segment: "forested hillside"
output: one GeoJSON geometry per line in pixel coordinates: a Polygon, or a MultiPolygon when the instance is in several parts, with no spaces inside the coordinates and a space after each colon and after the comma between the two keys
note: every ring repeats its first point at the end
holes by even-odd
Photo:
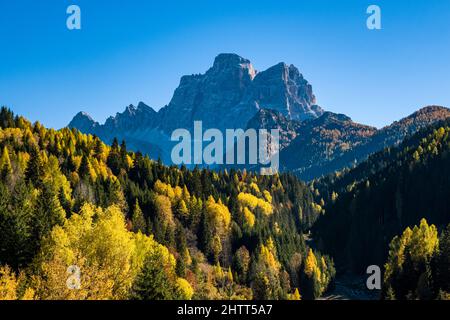
{"type": "Polygon", "coordinates": [[[306,246],[302,233],[322,212],[322,207],[315,202],[310,188],[290,175],[260,176],[242,171],[217,172],[164,166],[139,153],[127,152],[126,143],[115,140],[109,147],[94,136],[82,134],[75,129],[49,130],[38,123],[32,124],[22,117],[16,116],[6,108],[1,108],[0,117],[0,299],[301,299],[312,299],[322,295],[335,275],[332,259],[306,246]]]}
{"type": "MultiPolygon", "coordinates": [[[[318,197],[323,197],[325,204],[325,212],[314,227],[314,236],[320,248],[334,257],[338,265],[356,272],[364,272],[367,266],[376,264],[381,266],[387,260],[391,240],[396,236],[400,236],[405,229],[419,224],[423,218],[437,227],[433,237],[437,238],[439,230],[444,230],[450,220],[450,120],[425,129],[407,139],[397,147],[389,148],[373,155],[365,162],[353,169],[337,173],[313,183],[318,197]]],[[[430,244],[427,240],[417,241],[421,233],[417,231],[416,246],[411,251],[413,256],[423,256],[429,260],[437,247],[437,242],[431,245],[430,253],[423,255],[414,250],[426,251],[430,244]]],[[[396,251],[391,248],[392,256],[388,259],[403,259],[405,250],[396,251]]],[[[420,225],[423,230],[427,226],[425,221],[420,225]]],[[[399,294],[404,298],[408,292],[399,294]]],[[[410,240],[404,240],[403,246],[410,240]]]]}
{"type": "Polygon", "coordinates": [[[403,233],[392,240],[389,247],[389,255],[385,267],[383,292],[383,298],[388,299],[407,299],[411,300],[420,299],[432,300],[430,299],[450,300],[450,225],[439,234],[435,225],[429,225],[425,219],[421,219],[420,224],[411,228],[407,227],[403,233]]]}

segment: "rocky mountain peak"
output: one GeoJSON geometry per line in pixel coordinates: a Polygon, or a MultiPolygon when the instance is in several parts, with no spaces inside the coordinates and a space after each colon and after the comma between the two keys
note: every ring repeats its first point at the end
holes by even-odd
{"type": "Polygon", "coordinates": [[[247,70],[252,80],[256,74],[256,72],[251,63],[250,60],[244,58],[236,54],[228,53],[222,53],[217,56],[214,61],[213,67],[208,71],[216,73],[227,72],[234,69],[240,69],[247,70]]]}
{"type": "Polygon", "coordinates": [[[352,122],[352,119],[344,114],[339,114],[331,112],[324,112],[322,116],[317,119],[317,121],[319,121],[323,123],[340,122],[344,123],[345,122],[352,122]]]}
{"type": "Polygon", "coordinates": [[[320,107],[316,105],[316,98],[312,91],[312,87],[295,66],[282,62],[264,71],[257,74],[253,82],[250,94],[249,100],[254,100],[260,108],[272,109],[280,112],[292,120],[297,120],[302,121],[316,118],[322,115],[323,111],[320,107]]]}
{"type": "Polygon", "coordinates": [[[88,113],[84,112],[78,112],[69,124],[68,127],[71,128],[76,128],[81,131],[84,132],[89,132],[95,127],[98,125],[88,113]]]}

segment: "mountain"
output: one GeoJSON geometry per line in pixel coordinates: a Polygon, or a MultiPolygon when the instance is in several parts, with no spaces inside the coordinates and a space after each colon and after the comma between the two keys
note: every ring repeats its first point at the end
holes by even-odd
{"type": "Polygon", "coordinates": [[[249,104],[256,104],[257,108],[271,109],[279,112],[291,120],[297,120],[301,121],[316,118],[323,114],[323,110],[316,104],[316,99],[313,93],[311,86],[295,66],[280,63],[262,72],[257,74],[245,98],[249,104]]]}
{"type": "Polygon", "coordinates": [[[283,166],[283,170],[294,171],[302,179],[309,180],[352,166],[365,160],[369,155],[386,147],[394,146],[401,142],[404,138],[432,124],[450,117],[450,109],[439,106],[427,106],[409,116],[388,126],[378,130],[372,127],[355,123],[348,117],[331,113],[326,113],[322,116],[310,122],[306,122],[297,137],[291,144],[280,153],[280,161],[283,166]]]}
{"type": "MultiPolygon", "coordinates": [[[[372,127],[354,122],[345,115],[327,112],[317,105],[312,87],[295,66],[280,63],[264,71],[257,72],[250,61],[235,54],[220,54],[215,59],[212,67],[203,74],[183,76],[169,103],[157,112],[142,102],[136,107],[132,105],[128,106],[125,111],[107,119],[104,124],[96,123],[87,113],[78,113],[69,124],[69,128],[76,128],[85,133],[95,134],[107,143],[111,143],[115,137],[126,140],[130,149],[148,154],[154,159],[160,158],[165,164],[171,164],[171,151],[175,144],[170,138],[173,131],[180,128],[186,129],[192,132],[194,121],[202,121],[203,130],[217,128],[223,132],[227,129],[280,129],[280,160],[281,170],[295,172],[302,180],[310,180],[359,163],[367,158],[370,154],[400,143],[405,137],[414,133],[420,129],[450,116],[449,109],[437,106],[426,107],[403,119],[379,130],[372,127]]],[[[258,166],[253,166],[246,169],[254,170],[258,166]]]]}
{"type": "Polygon", "coordinates": [[[164,162],[170,164],[170,152],[171,148],[170,135],[175,129],[182,128],[191,130],[195,121],[202,121],[203,129],[214,128],[221,130],[229,129],[248,128],[248,122],[262,109],[272,109],[278,112],[288,120],[299,121],[316,118],[322,114],[323,110],[318,106],[310,84],[304,78],[295,66],[280,63],[263,72],[256,72],[250,61],[235,54],[221,54],[216,57],[212,67],[203,74],[183,76],[168,105],[163,107],[158,113],[141,102],[137,107],[130,106],[122,113],[110,118],[102,125],[97,123],[88,115],[84,113],[78,113],[70,123],[69,127],[76,128],[85,133],[95,134],[105,141],[110,142],[113,138],[126,139],[131,149],[140,151],[162,158],[164,162]]]}
{"type": "Polygon", "coordinates": [[[290,120],[303,120],[317,117],[323,113],[322,109],[315,104],[316,100],[311,86],[303,77],[295,66],[281,63],[264,71],[259,73],[255,70],[250,61],[234,54],[221,54],[216,57],[212,68],[202,75],[183,76],[169,105],[163,108],[160,113],[160,128],[169,133],[178,128],[191,128],[195,120],[202,120],[204,128],[217,128],[221,130],[237,128],[245,128],[249,120],[261,109],[271,109],[278,111],[290,120]]]}
{"type": "Polygon", "coordinates": [[[167,144],[160,144],[159,140],[168,142],[166,136],[160,132],[153,129],[158,123],[158,113],[142,102],[140,102],[137,107],[133,105],[128,106],[123,113],[118,113],[113,117],[109,117],[103,125],[95,121],[85,112],[81,112],[76,115],[68,125],[69,128],[75,128],[86,134],[92,134],[97,136],[110,145],[116,137],[127,142],[127,146],[132,150],[140,150],[144,152],[154,159],[162,158],[163,159],[168,159],[168,153],[167,149],[171,146],[167,144]]]}
{"type": "Polygon", "coordinates": [[[274,110],[268,109],[260,109],[254,117],[250,119],[247,125],[247,129],[255,129],[257,130],[264,129],[268,131],[275,129],[279,130],[280,138],[280,149],[282,149],[290,145],[290,144],[298,135],[302,126],[301,122],[294,120],[290,120],[285,116],[279,112],[274,110]]]}
{"type": "MultiPolygon", "coordinates": [[[[351,170],[318,181],[313,185],[320,197],[326,200],[325,214],[320,217],[313,229],[314,238],[320,248],[334,257],[341,267],[351,271],[364,273],[368,265],[381,265],[386,261],[389,243],[395,235],[399,235],[404,229],[418,224],[422,218],[442,229],[450,222],[450,118],[425,128],[414,135],[409,137],[396,147],[388,148],[372,155],[365,161],[351,170]]],[[[382,133],[398,125],[403,129],[405,123],[413,124],[412,119],[426,119],[428,114],[422,110],[385,129],[382,133]]],[[[436,112],[443,111],[432,106],[436,112]]]]}
{"type": "Polygon", "coordinates": [[[304,178],[310,178],[310,175],[318,175],[324,172],[317,170],[335,159],[340,157],[347,152],[360,145],[367,143],[373,135],[377,132],[376,128],[356,123],[345,115],[326,112],[321,117],[307,122],[302,125],[296,138],[292,141],[288,147],[281,151],[280,156],[280,161],[285,171],[294,171],[300,176],[304,178]]]}
{"type": "Polygon", "coordinates": [[[91,116],[87,113],[85,112],[79,112],[72,120],[69,124],[69,127],[77,128],[79,130],[83,132],[92,133],[99,127],[99,123],[93,120],[91,116]]]}
{"type": "MultiPolygon", "coordinates": [[[[189,170],[172,166],[168,167],[141,154],[127,151],[125,144],[106,145],[97,137],[87,136],[74,129],[53,130],[15,115],[8,108],[0,108],[0,299],[31,298],[35,300],[90,299],[104,300],[197,299],[201,300],[222,299],[251,300],[300,299],[316,299],[327,290],[335,275],[334,263],[331,258],[307,246],[303,232],[305,222],[317,216],[319,212],[310,188],[291,174],[263,176],[250,172],[215,172],[205,169],[189,170]],[[73,290],[66,285],[68,263],[82,267],[83,290],[73,290]],[[320,283],[302,266],[313,260],[312,269],[321,274],[320,283]]],[[[142,106],[128,108],[126,112],[106,121],[109,127],[134,127],[125,119],[134,114],[147,115],[149,121],[153,112],[142,106]]],[[[95,123],[82,113],[76,119],[78,123],[97,129],[95,123]]]]}

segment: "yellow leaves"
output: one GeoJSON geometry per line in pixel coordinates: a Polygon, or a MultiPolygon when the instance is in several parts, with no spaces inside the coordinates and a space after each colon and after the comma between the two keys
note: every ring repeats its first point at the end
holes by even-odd
{"type": "Polygon", "coordinates": [[[178,278],[177,281],[177,290],[180,296],[181,300],[191,300],[194,293],[194,291],[192,287],[187,280],[186,280],[182,278],[178,278]]]}
{"type": "Polygon", "coordinates": [[[223,205],[220,200],[217,204],[211,195],[206,202],[206,211],[209,222],[210,220],[216,228],[216,231],[227,231],[230,225],[231,221],[231,214],[227,206],[223,205]]]}
{"type": "Polygon", "coordinates": [[[162,195],[167,196],[170,200],[173,205],[181,200],[188,201],[190,200],[190,196],[189,192],[185,186],[182,188],[178,186],[173,187],[169,184],[164,183],[159,180],[158,179],[155,183],[154,187],[154,191],[159,194],[162,195]]]}
{"type": "Polygon", "coordinates": [[[18,154],[17,158],[21,171],[24,172],[27,166],[28,161],[30,160],[30,156],[28,153],[24,152],[18,152],[18,154]]]}
{"type": "Polygon", "coordinates": [[[311,207],[314,212],[314,213],[319,214],[322,212],[322,208],[321,205],[317,204],[313,202],[311,203],[311,207]]]}
{"type": "Polygon", "coordinates": [[[221,267],[219,262],[218,261],[214,267],[214,276],[217,283],[222,282],[223,282],[225,275],[223,271],[222,267],[221,267]]]}
{"type": "Polygon", "coordinates": [[[30,288],[27,288],[25,291],[24,295],[22,296],[21,300],[34,300],[35,298],[35,293],[34,289],[30,288]]]}
{"type": "Polygon", "coordinates": [[[163,195],[157,195],[155,199],[156,214],[161,220],[161,222],[165,224],[170,226],[174,226],[175,224],[172,211],[170,199],[167,196],[163,195]]]}
{"type": "MultiPolygon", "coordinates": [[[[23,138],[24,134],[22,129],[18,128],[9,128],[1,129],[0,127],[0,142],[7,140],[11,141],[16,144],[22,144],[23,142],[23,138]]],[[[31,132],[30,133],[32,136],[31,132]]]]}
{"type": "Polygon", "coordinates": [[[288,297],[289,300],[298,301],[302,300],[301,299],[301,296],[299,292],[298,288],[296,288],[293,294],[289,294],[288,297]]]}
{"type": "Polygon", "coordinates": [[[275,247],[271,238],[269,238],[269,239],[266,244],[267,245],[261,245],[259,259],[268,267],[274,270],[279,271],[281,267],[281,265],[278,261],[276,257],[276,252],[275,247]]]}
{"type": "Polygon", "coordinates": [[[267,216],[272,214],[273,212],[273,208],[271,204],[251,194],[247,193],[243,193],[241,192],[238,196],[238,202],[239,202],[241,206],[247,207],[251,210],[260,209],[263,214],[267,216]]]}
{"type": "Polygon", "coordinates": [[[96,177],[101,177],[104,179],[111,175],[108,171],[109,169],[106,164],[105,162],[99,161],[95,158],[93,158],[90,162],[91,166],[90,175],[94,181],[98,178],[96,177]]]}
{"type": "Polygon", "coordinates": [[[183,189],[182,193],[182,197],[184,201],[189,201],[191,197],[191,196],[186,186],[184,186],[183,189]]]}
{"type": "Polygon", "coordinates": [[[308,277],[312,277],[318,267],[317,264],[317,260],[312,250],[313,249],[309,249],[307,257],[305,263],[304,271],[305,273],[308,277]]]}
{"type": "Polygon", "coordinates": [[[5,170],[5,169],[10,171],[11,169],[11,165],[8,148],[5,146],[3,149],[3,150],[0,157],[0,170],[5,170]]]}
{"type": "Polygon", "coordinates": [[[256,193],[260,193],[260,190],[257,184],[253,182],[250,184],[250,188],[256,193]]]}
{"type": "Polygon", "coordinates": [[[161,195],[165,195],[166,196],[171,200],[172,200],[175,198],[175,194],[174,190],[171,185],[170,185],[163,183],[159,180],[158,179],[155,183],[154,188],[155,192],[161,195]]]}
{"type": "Polygon", "coordinates": [[[5,267],[0,267],[0,301],[5,300],[33,300],[35,295],[34,290],[30,288],[26,288],[24,293],[20,298],[19,294],[20,288],[23,283],[25,279],[23,272],[17,277],[15,273],[7,266],[3,266],[5,267]]]}
{"type": "Polygon", "coordinates": [[[46,166],[45,173],[44,171],[43,181],[45,184],[53,186],[55,191],[59,192],[62,188],[62,190],[66,199],[71,199],[72,191],[70,184],[65,175],[60,171],[59,166],[59,161],[55,156],[51,155],[48,159],[46,166]]]}
{"type": "Polygon", "coordinates": [[[251,194],[245,193],[239,193],[238,198],[239,203],[244,206],[246,206],[253,210],[258,206],[258,201],[259,199],[251,194]]]}
{"type": "Polygon", "coordinates": [[[181,215],[183,216],[187,216],[189,213],[189,211],[184,200],[180,200],[178,204],[177,212],[181,215]]]}
{"type": "Polygon", "coordinates": [[[253,227],[255,223],[255,215],[246,207],[245,206],[243,211],[244,217],[244,226],[249,229],[253,228],[253,227]]]}
{"type": "Polygon", "coordinates": [[[134,164],[134,162],[132,158],[128,155],[126,155],[126,167],[128,168],[132,168],[134,164]]]}
{"type": "Polygon", "coordinates": [[[272,202],[272,197],[269,191],[265,190],[263,191],[263,195],[266,201],[271,204],[272,202]]]}
{"type": "Polygon", "coordinates": [[[206,211],[205,216],[208,226],[211,230],[212,238],[208,245],[210,251],[213,255],[215,260],[217,261],[220,253],[221,253],[223,248],[222,243],[227,236],[230,230],[231,218],[231,214],[227,206],[224,205],[220,200],[216,203],[213,197],[211,195],[206,202],[206,211]]]}
{"type": "Polygon", "coordinates": [[[140,233],[136,234],[127,231],[123,214],[118,208],[114,206],[103,210],[90,205],[84,205],[80,214],[73,214],[62,227],[58,226],[54,228],[49,238],[44,242],[41,255],[40,273],[35,282],[38,291],[43,299],[122,299],[127,298],[134,279],[143,266],[146,255],[155,250],[160,251],[164,263],[171,268],[175,268],[175,258],[169,252],[167,248],[156,243],[152,237],[148,237],[140,233]],[[81,290],[72,290],[66,287],[67,273],[67,267],[75,265],[81,269],[81,290]]]}
{"type": "Polygon", "coordinates": [[[17,290],[18,285],[17,280],[15,275],[12,271],[7,265],[6,267],[4,267],[0,268],[0,300],[16,300],[17,298],[16,292],[17,290]]]}
{"type": "Polygon", "coordinates": [[[231,271],[231,270],[230,266],[228,269],[226,279],[227,277],[227,281],[229,284],[233,283],[234,279],[233,280],[233,275],[231,271]]]}
{"type": "Polygon", "coordinates": [[[419,226],[415,226],[412,230],[408,226],[401,236],[397,236],[391,241],[388,260],[385,266],[385,274],[384,278],[385,282],[389,282],[389,280],[394,274],[396,272],[402,269],[406,257],[409,256],[413,263],[419,263],[428,261],[434,253],[438,250],[439,242],[437,228],[433,225],[429,225],[425,219],[422,219],[419,226]]]}
{"type": "Polygon", "coordinates": [[[437,229],[434,225],[429,226],[426,220],[422,219],[419,227],[415,226],[412,232],[410,247],[410,252],[412,260],[415,261],[429,259],[437,249],[439,245],[439,241],[437,229]]]}

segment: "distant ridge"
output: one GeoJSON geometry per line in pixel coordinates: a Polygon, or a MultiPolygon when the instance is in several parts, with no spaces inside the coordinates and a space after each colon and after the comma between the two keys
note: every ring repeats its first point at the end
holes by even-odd
{"type": "Polygon", "coordinates": [[[351,166],[367,158],[367,156],[384,148],[398,144],[406,137],[435,122],[450,117],[450,110],[444,107],[432,105],[421,109],[407,117],[379,130],[373,127],[353,122],[347,115],[327,112],[317,105],[312,87],[295,66],[282,62],[259,73],[247,59],[233,53],[223,53],[216,57],[212,67],[203,74],[183,76],[169,103],[158,112],[141,101],[137,106],[129,105],[123,112],[109,118],[101,125],[84,112],[78,113],[68,125],[72,128],[76,128],[85,133],[95,134],[109,144],[115,137],[126,140],[130,149],[148,154],[155,159],[161,158],[164,163],[171,164],[171,150],[174,144],[169,138],[173,130],[180,128],[192,130],[194,121],[202,121],[204,130],[211,128],[217,128],[221,130],[239,128],[272,129],[276,128],[280,130],[280,158],[282,170],[295,172],[301,179],[310,180],[343,168],[351,166]]]}

